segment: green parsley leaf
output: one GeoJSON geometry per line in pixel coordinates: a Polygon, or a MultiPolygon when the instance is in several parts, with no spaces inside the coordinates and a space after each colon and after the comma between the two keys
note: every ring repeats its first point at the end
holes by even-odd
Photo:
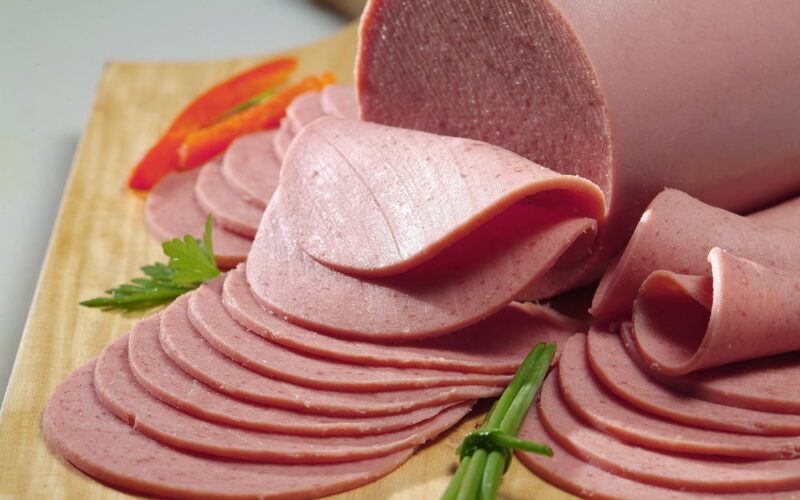
{"type": "Polygon", "coordinates": [[[206,221],[204,234],[202,240],[198,240],[188,234],[182,239],[177,238],[163,243],[162,247],[165,254],[169,259],[168,263],[156,263],[139,268],[147,277],[133,278],[129,284],[123,284],[106,291],[107,297],[98,297],[80,302],[83,306],[112,310],[131,311],[151,308],[168,304],[181,295],[220,275],[214,258],[211,234],[212,230],[212,219],[210,214],[206,221]]]}

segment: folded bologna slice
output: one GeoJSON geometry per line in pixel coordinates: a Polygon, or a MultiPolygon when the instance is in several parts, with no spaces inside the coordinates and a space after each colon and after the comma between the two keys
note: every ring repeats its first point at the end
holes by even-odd
{"type": "Polygon", "coordinates": [[[800,385],[800,352],[796,351],[770,357],[749,360],[694,372],[685,375],[672,377],[663,375],[651,367],[641,358],[633,337],[632,329],[628,324],[621,333],[625,347],[632,358],[640,362],[640,368],[663,384],[695,397],[731,406],[771,412],[800,415],[800,393],[797,389],[800,385]]]}
{"type": "Polygon", "coordinates": [[[325,86],[321,92],[321,101],[323,112],[334,117],[355,120],[359,120],[359,112],[356,97],[355,87],[351,85],[332,84],[325,86]]]}
{"type": "Polygon", "coordinates": [[[163,351],[159,342],[160,316],[153,316],[136,324],[130,333],[128,351],[130,367],[138,382],[154,396],[164,402],[182,411],[203,419],[243,428],[279,432],[289,434],[329,436],[340,435],[363,435],[384,433],[411,426],[433,417],[445,409],[448,405],[429,407],[407,412],[383,416],[354,418],[330,416],[285,409],[273,406],[257,404],[231,397],[214,389],[192,377],[176,365],[163,351]]]}
{"type": "Polygon", "coordinates": [[[800,219],[800,203],[788,202],[765,212],[752,220],[706,204],[680,191],[666,189],[655,198],[644,213],[630,241],[618,261],[607,270],[598,286],[591,309],[592,314],[598,317],[617,317],[630,315],[635,297],[641,284],[654,271],[665,270],[686,274],[709,276],[711,271],[707,257],[712,248],[719,247],[738,257],[753,260],[763,265],[800,271],[800,261],[797,257],[797,250],[800,246],[800,230],[786,229],[785,221],[790,218],[800,219]]]}
{"type": "Polygon", "coordinates": [[[652,450],[627,444],[589,426],[572,413],[560,394],[557,379],[557,372],[553,372],[545,381],[542,388],[539,410],[539,415],[548,434],[575,455],[609,472],[653,485],[677,489],[688,489],[713,493],[778,492],[800,489],[800,468],[797,460],[749,460],[719,457],[678,454],[652,450]]]}
{"type": "Polygon", "coordinates": [[[247,266],[247,279],[257,299],[269,309],[303,326],[370,341],[415,339],[448,333],[485,319],[546,277],[548,272],[566,268],[586,256],[599,220],[603,218],[603,199],[598,187],[581,178],[555,174],[512,153],[484,143],[325,117],[302,129],[284,163],[280,190],[268,208],[247,266]]]}
{"type": "Polygon", "coordinates": [[[236,190],[229,185],[222,174],[220,164],[214,161],[202,167],[195,184],[195,197],[200,207],[212,215],[219,224],[230,231],[241,235],[247,238],[254,238],[264,209],[249,202],[236,190]]]}
{"type": "Polygon", "coordinates": [[[634,305],[633,324],[633,339],[642,357],[651,368],[665,375],[683,375],[699,369],[723,365],[732,362],[800,350],[800,330],[800,273],[761,265],[748,259],[741,259],[715,247],[708,255],[712,277],[686,275],[665,271],[656,271],[645,280],[634,305]]]}
{"type": "Polygon", "coordinates": [[[467,400],[494,396],[503,391],[501,386],[465,386],[443,387],[364,393],[315,389],[272,378],[247,369],[214,349],[192,326],[186,314],[188,297],[183,295],[162,313],[159,339],[166,354],[179,366],[195,378],[231,396],[250,401],[275,405],[284,408],[322,414],[354,417],[387,415],[467,400]]]}
{"type": "MultiPolygon", "coordinates": [[[[593,372],[608,390],[635,407],[649,413],[692,426],[739,433],[769,435],[795,436],[800,435],[800,415],[765,412],[720,404],[692,397],[661,384],[651,378],[640,368],[643,362],[634,361],[627,353],[621,337],[618,333],[611,333],[595,327],[589,331],[587,344],[588,356],[593,372]]],[[[632,354],[638,358],[638,353],[632,350],[632,354]]]]}
{"type": "Polygon", "coordinates": [[[627,442],[648,448],[674,452],[762,459],[767,458],[795,458],[800,456],[800,435],[789,438],[782,436],[763,436],[708,430],[666,420],[637,409],[608,391],[594,375],[587,359],[585,335],[575,335],[566,345],[559,360],[558,377],[561,393],[570,409],[579,417],[597,429],[627,442]]]}
{"type": "Polygon", "coordinates": [[[268,131],[249,134],[235,140],[227,149],[222,160],[221,172],[226,182],[243,196],[245,200],[261,208],[265,208],[277,187],[280,170],[280,162],[274,150],[273,141],[277,131],[268,131]]]}
{"type": "Polygon", "coordinates": [[[536,411],[529,411],[519,431],[520,438],[546,444],[555,452],[551,458],[524,452],[516,452],[517,458],[530,470],[539,477],[552,484],[582,498],[604,499],[640,500],[644,498],[651,500],[689,500],[699,498],[704,499],[708,498],[753,500],[774,498],[773,494],[758,494],[750,493],[721,495],[680,489],[671,489],[635,481],[622,476],[613,474],[580,459],[549,436],[539,419],[536,411]]]}
{"type": "Polygon", "coordinates": [[[470,373],[419,368],[406,368],[362,365],[330,360],[287,348],[250,332],[234,320],[223,307],[220,293],[211,286],[206,285],[191,293],[188,303],[187,313],[192,325],[211,345],[230,358],[254,371],[279,379],[310,387],[325,389],[369,392],[390,390],[463,385],[485,385],[490,386],[507,385],[511,375],[470,373]]]}
{"type": "Polygon", "coordinates": [[[621,249],[649,201],[667,185],[686,191],[713,205],[736,211],[752,210],[800,189],[800,98],[800,50],[800,35],[794,20],[800,17],[800,4],[791,0],[769,0],[765,2],[710,0],[699,6],[691,1],[641,3],[556,0],[523,1],[439,0],[434,1],[370,0],[362,17],[356,79],[363,120],[477,139],[496,144],[557,171],[585,176],[603,188],[609,203],[609,224],[599,237],[598,263],[621,249]]]}
{"type": "Polygon", "coordinates": [[[219,460],[203,455],[185,453],[155,441],[132,429],[124,422],[105,409],[96,396],[93,383],[94,360],[72,374],[56,388],[45,408],[43,419],[44,436],[51,448],[84,472],[100,481],[120,488],[150,495],[183,498],[313,498],[333,494],[366,484],[393,471],[409,458],[413,450],[409,449],[379,458],[338,464],[299,465],[267,464],[230,460],[219,460]]]}
{"type": "Polygon", "coordinates": [[[383,344],[342,339],[316,332],[288,322],[263,309],[255,299],[246,281],[244,263],[228,273],[224,283],[222,298],[225,307],[232,317],[247,329],[272,341],[290,348],[328,358],[368,365],[427,368],[478,373],[498,373],[507,374],[515,372],[527,353],[539,342],[557,342],[559,346],[572,334],[585,328],[582,323],[563,315],[544,305],[529,303],[513,303],[486,319],[462,330],[447,335],[403,343],[383,344]]]}
{"type": "Polygon", "coordinates": [[[155,398],[136,381],[128,363],[128,338],[124,335],[105,349],[98,358],[94,374],[94,384],[98,397],[105,407],[123,421],[130,422],[134,429],[165,444],[179,448],[229,458],[282,463],[327,463],[344,462],[386,455],[422,444],[459,421],[470,409],[472,403],[462,403],[445,410],[427,421],[399,430],[376,435],[356,436],[300,436],[238,428],[199,419],[172,407],[155,398]]]}
{"type": "MultiPolygon", "coordinates": [[[[196,169],[186,172],[175,172],[170,174],[161,181],[148,196],[145,209],[145,218],[150,232],[161,241],[177,238],[182,238],[187,234],[202,237],[207,214],[200,207],[194,197],[194,187],[200,170],[196,169]]],[[[252,240],[229,231],[215,223],[212,235],[215,257],[218,265],[223,268],[230,268],[245,260],[251,245],[252,240]]]]}

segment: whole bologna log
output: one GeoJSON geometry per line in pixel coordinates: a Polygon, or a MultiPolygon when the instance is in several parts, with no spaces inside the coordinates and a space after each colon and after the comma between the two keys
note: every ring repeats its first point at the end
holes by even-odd
{"type": "Polygon", "coordinates": [[[717,206],[741,213],[800,190],[800,29],[800,3],[792,0],[725,0],[652,2],[584,0],[469,0],[371,0],[363,15],[356,77],[363,120],[478,139],[502,146],[559,172],[582,175],[600,185],[607,197],[609,210],[607,231],[599,237],[596,264],[621,248],[649,200],[664,187],[675,187],[717,206]]]}

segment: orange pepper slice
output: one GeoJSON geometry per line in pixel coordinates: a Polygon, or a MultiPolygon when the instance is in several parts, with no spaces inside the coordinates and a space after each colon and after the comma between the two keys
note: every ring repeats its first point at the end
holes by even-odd
{"type": "Polygon", "coordinates": [[[243,135],[265,129],[277,127],[281,119],[285,116],[287,107],[295,97],[306,92],[321,90],[325,86],[335,82],[335,78],[330,72],[321,75],[308,77],[284,89],[273,96],[261,102],[207,128],[196,130],[188,134],[179,150],[180,160],[180,168],[193,168],[207,162],[224,151],[233,140],[243,135]]]}
{"type": "Polygon", "coordinates": [[[180,167],[178,150],[186,137],[191,132],[211,125],[233,107],[267,90],[285,82],[297,66],[297,60],[293,58],[281,58],[266,62],[236,75],[206,91],[189,103],[173,121],[168,129],[133,168],[128,179],[128,187],[137,190],[149,190],[166,174],[180,167]]]}

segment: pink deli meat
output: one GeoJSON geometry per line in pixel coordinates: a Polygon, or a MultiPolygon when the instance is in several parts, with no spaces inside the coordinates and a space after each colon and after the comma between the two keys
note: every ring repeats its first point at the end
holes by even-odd
{"type": "Polygon", "coordinates": [[[214,162],[202,167],[195,183],[195,197],[200,207],[212,215],[217,223],[230,231],[248,238],[254,237],[263,212],[262,208],[249,202],[237,191],[229,185],[222,175],[219,163],[214,162]]]}
{"type": "Polygon", "coordinates": [[[273,147],[276,155],[281,163],[295,135],[290,128],[289,122],[284,117],[278,130],[273,137],[273,147]]]}
{"type": "Polygon", "coordinates": [[[463,403],[445,410],[427,421],[399,430],[376,435],[356,436],[301,436],[237,428],[196,418],[156,399],[137,382],[128,364],[128,337],[124,336],[107,347],[98,358],[94,374],[94,384],[98,397],[105,407],[123,421],[130,422],[134,429],[162,443],[179,448],[227,458],[283,463],[337,463],[388,455],[394,452],[420,445],[456,423],[469,411],[472,403],[463,403]]]}
{"type": "Polygon", "coordinates": [[[796,458],[800,453],[800,435],[789,438],[782,436],[763,436],[708,430],[670,421],[637,409],[608,391],[594,375],[587,359],[585,335],[576,335],[566,344],[559,361],[559,380],[561,393],[570,409],[583,420],[598,429],[623,441],[648,448],[684,453],[752,458],[796,458]]]}
{"type": "MultiPolygon", "coordinates": [[[[194,186],[200,171],[196,169],[186,172],[175,172],[170,174],[159,183],[148,196],[145,208],[145,220],[150,231],[160,242],[175,238],[182,238],[187,234],[202,237],[207,214],[199,206],[194,196],[194,186]]],[[[223,268],[231,268],[245,259],[253,241],[231,232],[215,223],[212,235],[215,257],[218,265],[223,268]]]]}
{"type": "Polygon", "coordinates": [[[407,412],[375,417],[338,417],[285,409],[279,407],[253,403],[226,395],[195,379],[176,365],[163,351],[159,342],[160,316],[153,316],[142,321],[133,327],[129,337],[129,363],[137,381],[155,397],[176,408],[202,419],[243,428],[279,432],[289,434],[330,436],[335,435],[357,435],[378,434],[405,428],[433,417],[448,406],[434,406],[407,412]]]}
{"type": "Polygon", "coordinates": [[[775,498],[772,494],[745,493],[721,495],[717,494],[666,488],[632,480],[621,475],[612,474],[577,457],[566,448],[550,437],[534,411],[530,411],[523,422],[519,432],[520,438],[546,444],[554,451],[554,455],[549,457],[523,452],[516,452],[516,457],[529,469],[540,478],[564,490],[582,498],[638,500],[645,498],[649,500],[720,499],[753,500],[775,498]]]}
{"type": "Polygon", "coordinates": [[[603,220],[603,199],[596,186],[578,177],[557,175],[508,152],[483,143],[324,117],[303,129],[286,158],[279,191],[268,208],[249,259],[246,276],[256,298],[269,309],[309,328],[372,341],[413,339],[449,333],[486,318],[554,272],[584,257],[599,220],[603,220]],[[459,167],[464,164],[487,165],[485,175],[459,167]],[[403,159],[389,164],[380,160],[377,151],[403,159]],[[402,214],[415,206],[414,222],[402,214]]]}
{"type": "Polygon", "coordinates": [[[800,349],[800,336],[792,333],[800,331],[800,272],[768,267],[746,259],[740,259],[718,248],[713,248],[707,257],[711,267],[711,277],[678,274],[667,271],[655,271],[644,281],[634,305],[633,322],[633,339],[644,361],[655,370],[666,375],[683,375],[699,369],[723,365],[727,363],[787,352],[800,349]]]}
{"type": "Polygon", "coordinates": [[[714,493],[779,492],[800,489],[800,468],[795,460],[750,460],[668,453],[630,445],[593,428],[582,421],[570,410],[559,391],[556,372],[552,372],[542,386],[539,415],[548,434],[561,445],[582,459],[615,474],[623,475],[635,480],[673,489],[689,489],[714,493]]]}
{"type": "Polygon", "coordinates": [[[246,281],[244,264],[228,273],[223,288],[222,299],[225,307],[232,317],[249,330],[286,347],[327,358],[369,365],[428,368],[476,373],[513,373],[527,354],[537,343],[555,341],[560,345],[572,334],[583,329],[583,324],[559,313],[544,305],[513,303],[486,319],[462,330],[443,336],[402,343],[381,344],[336,338],[290,323],[263,309],[253,296],[246,281]]]}
{"type": "Polygon", "coordinates": [[[666,376],[653,369],[642,359],[633,339],[632,328],[628,324],[621,333],[626,348],[632,358],[640,360],[640,367],[662,383],[695,397],[731,406],[779,413],[800,414],[800,393],[797,389],[800,384],[800,352],[796,351],[775,356],[750,360],[694,372],[681,376],[666,376]]]}
{"type": "Polygon", "coordinates": [[[503,147],[557,171],[584,176],[604,190],[609,206],[608,227],[601,233],[591,269],[621,249],[649,201],[665,186],[680,189],[716,206],[735,211],[752,210],[800,190],[800,50],[800,34],[794,20],[800,17],[800,4],[791,0],[731,0],[652,2],[624,2],[552,0],[538,2],[438,0],[411,2],[400,0],[370,0],[362,17],[356,77],[362,120],[482,140],[503,147]]]}
{"type": "Polygon", "coordinates": [[[360,391],[369,392],[402,389],[464,385],[481,385],[494,386],[507,385],[511,375],[469,373],[418,368],[406,368],[362,365],[326,359],[284,347],[250,332],[234,320],[223,307],[220,293],[211,286],[206,285],[191,293],[188,303],[188,315],[192,324],[212,346],[230,358],[254,371],[279,379],[310,387],[346,391],[360,391]]]}
{"type": "MultiPolygon", "coordinates": [[[[587,345],[589,362],[592,366],[593,372],[606,388],[633,406],[649,413],[678,422],[693,426],[738,433],[770,435],[795,436],[800,435],[800,415],[793,415],[760,411],[720,404],[692,397],[661,384],[647,375],[640,367],[643,363],[630,357],[619,334],[607,332],[596,327],[589,331],[587,345]]],[[[638,353],[632,350],[632,354],[638,357],[638,353]]]]}
{"type": "Polygon", "coordinates": [[[269,377],[248,369],[215,350],[192,326],[186,313],[188,297],[182,296],[162,313],[160,339],[162,348],[175,363],[195,378],[231,396],[254,402],[269,404],[293,410],[352,417],[387,415],[427,407],[498,395],[503,389],[498,386],[463,386],[375,392],[349,392],[315,389],[269,377]]]}
{"type": "Polygon", "coordinates": [[[325,114],[322,105],[322,98],[319,92],[307,92],[296,97],[287,107],[285,120],[288,121],[290,129],[293,134],[297,134],[304,126],[325,114]]]}
{"type": "Polygon", "coordinates": [[[800,203],[784,203],[765,212],[752,220],[706,204],[681,192],[669,189],[660,193],[647,208],[626,248],[615,264],[606,271],[599,285],[590,311],[597,317],[618,317],[630,314],[634,300],[641,284],[654,271],[665,270],[683,274],[710,276],[710,266],[706,257],[712,248],[719,247],[738,257],[753,260],[763,265],[798,271],[800,267],[797,251],[800,246],[800,230],[786,229],[785,221],[790,218],[800,218],[800,203]]]}
{"type": "Polygon", "coordinates": [[[225,181],[243,196],[246,201],[264,209],[277,188],[280,170],[280,161],[275,152],[273,142],[277,131],[267,131],[249,134],[239,138],[230,145],[223,156],[221,171],[225,181]]]}
{"type": "Polygon", "coordinates": [[[324,87],[321,93],[321,104],[324,113],[333,117],[354,120],[359,120],[359,112],[355,89],[352,85],[331,84],[324,87]]]}
{"type": "Polygon", "coordinates": [[[134,430],[103,407],[94,392],[93,375],[96,362],[92,361],[76,371],[57,387],[45,407],[43,419],[44,436],[51,448],[81,470],[98,480],[120,488],[150,495],[183,498],[260,498],[291,499],[314,498],[352,489],[390,473],[411,456],[411,449],[374,459],[336,464],[310,465],[263,464],[237,460],[219,460],[203,455],[185,453],[157,442],[134,430]]]}

